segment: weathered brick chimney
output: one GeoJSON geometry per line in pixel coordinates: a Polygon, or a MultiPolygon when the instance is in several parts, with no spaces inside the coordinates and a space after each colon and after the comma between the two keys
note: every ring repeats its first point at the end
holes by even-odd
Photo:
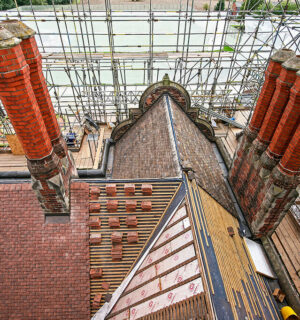
{"type": "Polygon", "coordinates": [[[258,135],[259,130],[260,130],[269,107],[276,88],[276,81],[280,74],[282,66],[280,65],[295,55],[294,51],[283,49],[277,52],[272,56],[266,71],[265,74],[265,81],[261,90],[254,112],[248,127],[246,128],[237,151],[230,173],[230,180],[242,194],[243,191],[242,187],[247,179],[250,167],[250,163],[245,162],[249,152],[253,152],[252,143],[258,135]]]}
{"type": "Polygon", "coordinates": [[[32,185],[44,210],[46,215],[64,215],[69,213],[69,184],[72,176],[78,176],[71,153],[68,150],[59,128],[46,84],[42,71],[41,58],[34,37],[34,31],[22,23],[16,20],[0,22],[0,97],[22,145],[27,159],[28,167],[32,177],[32,185]]]}
{"type": "Polygon", "coordinates": [[[299,182],[299,161],[300,157],[298,128],[300,111],[299,98],[300,84],[299,73],[295,74],[300,68],[300,57],[287,50],[281,50],[272,57],[266,73],[266,79],[252,118],[239,147],[229,175],[229,180],[244,212],[254,235],[258,237],[272,233],[292,204],[298,195],[296,188],[299,182]]]}

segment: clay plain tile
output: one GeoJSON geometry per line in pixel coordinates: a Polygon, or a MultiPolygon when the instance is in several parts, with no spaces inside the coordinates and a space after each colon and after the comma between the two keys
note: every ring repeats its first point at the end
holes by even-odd
{"type": "Polygon", "coordinates": [[[90,203],[89,208],[89,212],[92,213],[99,213],[100,211],[101,206],[100,203],[90,203]]]}
{"type": "Polygon", "coordinates": [[[122,246],[123,248],[122,244],[114,244],[116,245],[112,245],[111,253],[112,259],[113,260],[121,260],[122,258],[122,246]]]}
{"type": "Polygon", "coordinates": [[[142,184],[141,191],[142,189],[142,193],[144,196],[148,196],[152,195],[152,185],[150,184],[142,184]]]}
{"type": "Polygon", "coordinates": [[[142,201],[141,206],[141,207],[143,211],[151,211],[152,209],[152,202],[150,201],[144,200],[146,201],[142,201]]]}
{"type": "Polygon", "coordinates": [[[133,184],[125,184],[124,187],[124,191],[126,196],[134,196],[135,192],[135,185],[133,184]]]}
{"type": "Polygon", "coordinates": [[[123,233],[121,232],[113,232],[111,235],[111,241],[114,243],[121,243],[122,241],[123,233]]]}
{"type": "Polygon", "coordinates": [[[93,300],[92,308],[94,309],[98,309],[100,306],[102,295],[101,293],[97,294],[96,294],[93,300]]]}
{"type": "Polygon", "coordinates": [[[116,184],[107,184],[106,187],[106,192],[107,196],[116,196],[117,191],[116,184]]]}
{"type": "Polygon", "coordinates": [[[112,228],[116,228],[120,227],[120,222],[119,217],[109,217],[109,227],[112,228]]]}
{"type": "Polygon", "coordinates": [[[126,200],[125,205],[127,213],[128,212],[132,212],[136,211],[137,201],[135,200],[126,200]]]}
{"type": "Polygon", "coordinates": [[[102,282],[101,285],[104,290],[108,290],[110,286],[110,283],[106,282],[102,282]]]}
{"type": "Polygon", "coordinates": [[[92,233],[90,236],[90,244],[99,244],[97,245],[101,244],[101,242],[102,238],[100,233],[92,233]]]}
{"type": "Polygon", "coordinates": [[[90,192],[90,193],[91,200],[98,200],[98,199],[100,195],[100,188],[96,187],[91,187],[90,192]]]}
{"type": "Polygon", "coordinates": [[[101,221],[100,217],[92,216],[90,217],[89,218],[89,227],[96,229],[100,229],[101,225],[101,221]]]}
{"type": "Polygon", "coordinates": [[[134,231],[132,232],[128,232],[127,237],[127,242],[130,243],[137,243],[138,241],[138,232],[134,231]]]}
{"type": "Polygon", "coordinates": [[[101,278],[103,273],[103,272],[102,268],[94,268],[90,269],[90,278],[93,279],[101,278]]]}
{"type": "Polygon", "coordinates": [[[107,200],[106,207],[107,205],[107,210],[110,212],[116,212],[118,208],[118,200],[107,200]]]}
{"type": "Polygon", "coordinates": [[[134,215],[130,215],[126,217],[126,225],[129,227],[137,227],[138,221],[137,222],[137,217],[134,215]]]}

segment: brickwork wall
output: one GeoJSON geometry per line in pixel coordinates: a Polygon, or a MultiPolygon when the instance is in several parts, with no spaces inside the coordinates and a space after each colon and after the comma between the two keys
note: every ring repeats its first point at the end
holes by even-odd
{"type": "Polygon", "coordinates": [[[77,175],[72,156],[68,152],[66,144],[60,132],[42,70],[41,57],[33,36],[22,41],[13,36],[23,32],[26,27],[13,20],[7,25],[14,30],[14,34],[11,33],[0,24],[1,39],[7,40],[1,40],[0,61],[0,97],[27,157],[28,166],[31,173],[33,182],[32,186],[46,214],[69,214],[69,184],[70,178],[77,175]]]}
{"type": "Polygon", "coordinates": [[[22,50],[25,57],[26,61],[30,68],[30,78],[33,90],[43,118],[50,140],[56,139],[60,136],[60,131],[51,100],[46,83],[43,73],[42,68],[42,58],[37,46],[37,44],[34,36],[27,39],[22,40],[21,45],[22,50]]]}
{"type": "Polygon", "coordinates": [[[298,74],[295,82],[293,86],[290,91],[290,98],[288,103],[278,125],[275,132],[272,140],[268,148],[270,155],[275,157],[282,156],[287,147],[290,140],[293,135],[298,124],[300,119],[300,74],[298,74]]]}
{"type": "Polygon", "coordinates": [[[89,189],[87,183],[71,183],[71,222],[64,224],[44,224],[44,214],[36,197],[29,184],[6,184],[0,185],[0,232],[1,236],[0,283],[0,320],[31,320],[35,319],[50,320],[82,320],[90,318],[89,268],[89,231],[87,225],[88,217],[89,189]]]}
{"type": "Polygon", "coordinates": [[[49,155],[52,149],[51,141],[48,136],[46,128],[41,115],[39,109],[30,81],[30,75],[29,66],[27,65],[20,45],[16,45],[15,47],[0,50],[0,72],[1,76],[0,81],[0,97],[26,154],[29,159],[39,159],[49,155]]]}
{"type": "Polygon", "coordinates": [[[149,109],[123,136],[116,144],[115,149],[113,171],[113,178],[152,178],[177,177],[176,166],[176,160],[174,160],[168,128],[168,121],[165,109],[163,105],[163,100],[161,100],[149,109]]]}
{"type": "Polygon", "coordinates": [[[276,85],[276,80],[280,73],[281,69],[281,64],[277,62],[271,61],[270,62],[267,69],[265,72],[265,81],[262,87],[261,92],[259,97],[249,126],[251,130],[258,132],[261,127],[264,118],[268,109],[271,100],[275,91],[276,85]]]}
{"type": "Polygon", "coordinates": [[[259,141],[261,141],[265,143],[269,143],[280,120],[282,114],[289,99],[290,89],[293,85],[296,78],[296,71],[288,70],[283,67],[281,70],[280,75],[276,81],[276,89],[274,93],[267,112],[264,118],[264,120],[260,130],[258,136],[259,141]]]}
{"type": "MultiPolygon", "coordinates": [[[[300,73],[295,74],[300,61],[299,57],[293,57],[284,63],[279,76],[276,81],[276,89],[262,123],[256,140],[251,139],[251,125],[246,130],[244,139],[245,143],[240,145],[230,172],[229,179],[254,235],[258,237],[272,234],[298,195],[296,188],[299,183],[300,157],[300,128],[299,124],[300,112],[299,96],[300,86],[300,73]],[[288,69],[292,64],[294,69],[288,69]]],[[[264,113],[258,103],[254,114],[264,113]]],[[[268,93],[262,91],[261,95],[268,93]]]]}
{"type": "Polygon", "coordinates": [[[228,190],[226,186],[223,174],[213,149],[212,145],[191,120],[187,116],[183,110],[172,101],[172,99],[169,99],[171,105],[176,134],[181,160],[188,162],[195,172],[196,178],[200,186],[204,189],[217,201],[230,212],[235,214],[235,210],[228,190]]]}
{"type": "Polygon", "coordinates": [[[300,172],[300,124],[298,124],[298,126],[284,154],[284,155],[279,164],[280,169],[288,174],[299,174],[300,172]]]}

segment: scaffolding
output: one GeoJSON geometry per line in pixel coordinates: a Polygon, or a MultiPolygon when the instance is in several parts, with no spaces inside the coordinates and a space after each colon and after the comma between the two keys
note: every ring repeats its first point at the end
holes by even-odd
{"type": "MultiPolygon", "coordinates": [[[[300,54],[300,5],[298,0],[294,3],[293,10],[289,9],[288,2],[279,0],[277,4],[265,1],[257,8],[250,8],[250,0],[247,10],[237,12],[237,2],[230,0],[225,2],[225,11],[214,11],[211,0],[206,11],[195,9],[194,0],[179,0],[175,10],[161,10],[151,1],[145,4],[143,10],[134,10],[135,1],[123,10],[107,0],[100,5],[92,5],[89,0],[67,6],[54,5],[46,7],[35,6],[23,7],[0,13],[0,19],[19,19],[37,31],[36,38],[42,55],[44,72],[55,110],[59,118],[63,121],[66,132],[82,125],[83,116],[87,114],[96,122],[115,124],[127,118],[130,109],[138,106],[140,96],[149,85],[162,79],[165,73],[169,74],[170,79],[183,85],[191,96],[192,107],[199,107],[203,117],[212,120],[219,119],[239,128],[243,128],[247,124],[262,84],[267,61],[276,49],[284,47],[292,49],[300,54]]],[[[11,129],[4,108],[0,109],[1,122],[11,129]]]]}

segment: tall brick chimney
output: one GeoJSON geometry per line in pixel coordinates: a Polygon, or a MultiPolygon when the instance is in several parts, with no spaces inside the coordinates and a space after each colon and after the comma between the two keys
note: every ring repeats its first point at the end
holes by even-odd
{"type": "Polygon", "coordinates": [[[263,87],[254,113],[244,138],[238,150],[229,175],[229,180],[244,212],[247,220],[255,236],[259,237],[272,233],[294,201],[298,194],[296,188],[299,182],[299,147],[297,139],[297,129],[299,124],[300,98],[299,94],[300,84],[299,73],[295,74],[300,68],[300,58],[289,51],[281,51],[275,55],[275,64],[272,56],[266,75],[276,67],[276,78],[274,71],[270,85],[270,77],[266,77],[266,82],[263,87]],[[262,107],[261,101],[266,102],[262,107]],[[268,87],[269,91],[263,90],[268,87]],[[266,94],[266,97],[261,96],[266,94]]]}
{"type": "Polygon", "coordinates": [[[69,213],[69,184],[71,176],[78,176],[72,156],[69,152],[60,131],[41,68],[41,58],[34,37],[34,31],[17,20],[1,22],[0,27],[0,97],[26,154],[28,167],[32,177],[32,185],[44,210],[46,215],[64,215],[69,213]]]}
{"type": "Polygon", "coordinates": [[[247,157],[253,142],[257,136],[260,130],[276,88],[276,81],[281,72],[283,62],[296,55],[293,51],[288,49],[281,49],[272,56],[266,71],[265,74],[265,81],[261,90],[254,112],[248,127],[246,128],[234,159],[230,173],[230,179],[242,192],[241,188],[246,180],[249,172],[246,162],[246,168],[243,166],[245,165],[244,161],[247,157]]]}

